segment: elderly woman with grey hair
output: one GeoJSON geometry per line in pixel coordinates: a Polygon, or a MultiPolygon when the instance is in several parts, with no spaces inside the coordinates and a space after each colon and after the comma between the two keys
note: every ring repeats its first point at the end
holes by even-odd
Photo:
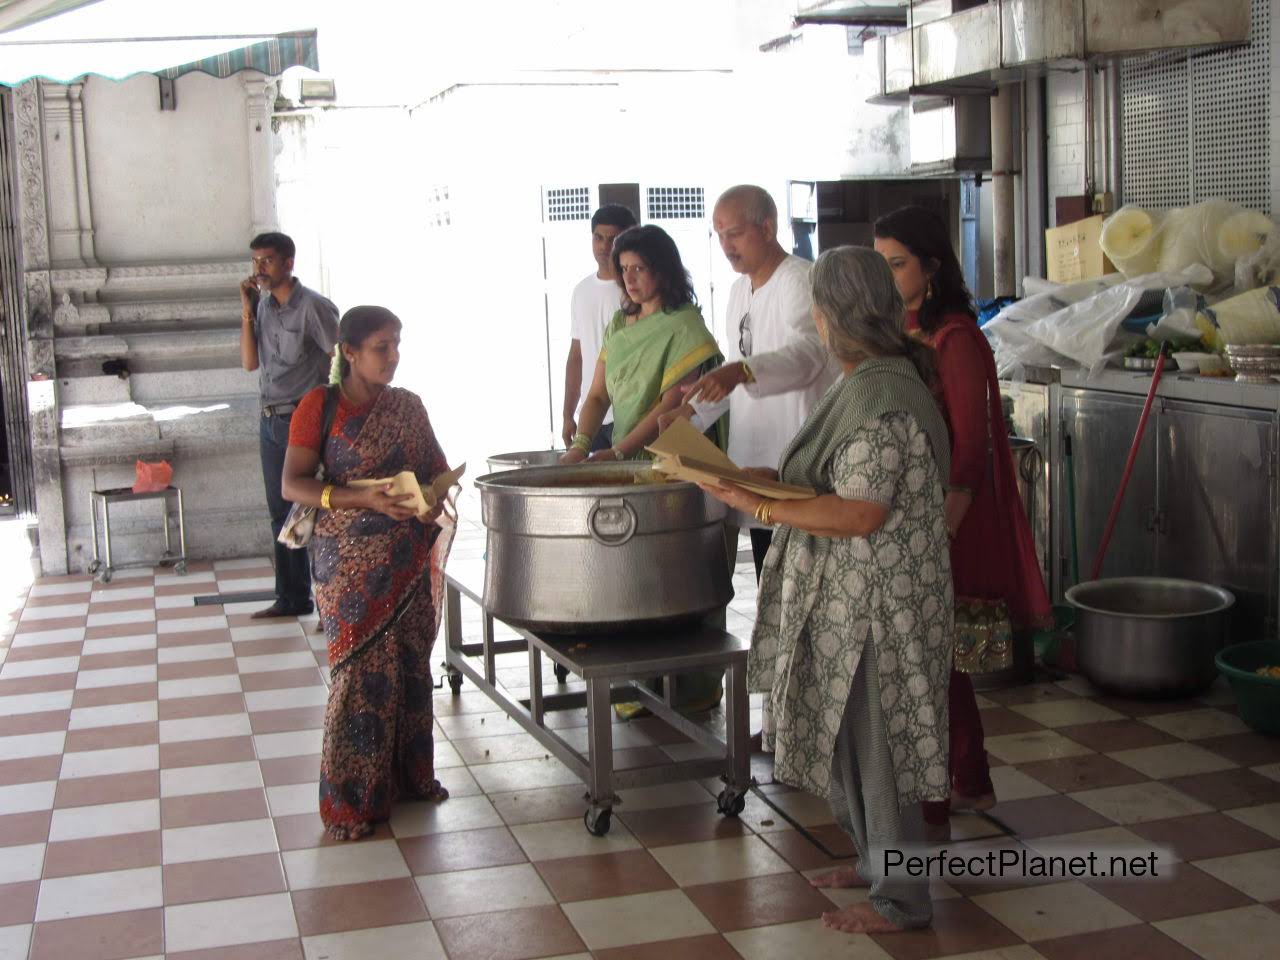
{"type": "Polygon", "coordinates": [[[852,837],[860,857],[858,867],[837,870],[812,881],[826,887],[870,886],[869,900],[823,916],[826,925],[851,932],[887,932],[928,926],[932,917],[927,881],[885,874],[883,852],[923,840],[921,802],[949,796],[947,706],[952,624],[952,593],[943,487],[949,464],[948,430],[926,382],[931,374],[929,350],[904,333],[904,306],[886,262],[869,248],[840,247],[821,254],[811,273],[815,321],[822,339],[845,371],[808,417],[782,456],[779,469],[757,472],[818,490],[813,500],[767,500],[734,485],[705,486],[706,492],[776,528],[760,582],[757,619],[748,669],[753,690],[771,692],[776,725],[775,778],[829,799],[838,822],[852,837]]]}

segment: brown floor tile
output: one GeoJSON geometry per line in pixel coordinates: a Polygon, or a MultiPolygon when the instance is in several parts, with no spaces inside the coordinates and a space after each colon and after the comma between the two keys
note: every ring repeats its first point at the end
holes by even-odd
{"type": "Polygon", "coordinates": [[[287,689],[319,685],[323,687],[323,681],[318,669],[303,668],[242,675],[241,680],[242,689],[246,692],[253,692],[278,689],[287,689]]]}
{"type": "Polygon", "coordinates": [[[91,603],[90,614],[102,614],[148,610],[155,612],[154,597],[150,598],[140,598],[121,600],[104,600],[91,603]]]}
{"type": "Polygon", "coordinates": [[[158,647],[167,648],[231,642],[230,630],[222,627],[209,630],[189,631],[160,634],[158,638],[158,647]]]}
{"type": "Polygon", "coordinates": [[[311,649],[305,637],[300,634],[292,637],[277,637],[255,640],[234,642],[235,655],[239,657],[280,654],[294,652],[303,652],[311,649]]]}
{"type": "Polygon", "coordinates": [[[68,731],[65,752],[74,752],[121,748],[157,744],[159,737],[158,723],[154,722],[135,723],[68,731]]]}
{"type": "Polygon", "coordinates": [[[722,817],[711,803],[672,808],[624,812],[620,807],[616,815],[645,847],[653,847],[742,836],[751,832],[737,817],[722,817]]]}
{"type": "Polygon", "coordinates": [[[13,760],[0,761],[0,786],[50,781],[58,778],[63,757],[59,755],[25,758],[13,760]]]}
{"type": "Polygon", "coordinates": [[[46,849],[43,873],[45,879],[92,873],[157,866],[161,864],[162,850],[162,836],[159,830],[149,832],[49,843],[46,849]]]}
{"type": "MultiPolygon", "coordinates": [[[[28,595],[23,605],[23,609],[29,608],[38,609],[56,606],[65,606],[73,604],[81,604],[89,602],[90,592],[85,590],[83,593],[40,596],[32,596],[28,595]]],[[[13,615],[16,619],[20,611],[15,611],[13,615]]]]}
{"type": "Polygon", "coordinates": [[[522,849],[505,827],[492,828],[435,834],[399,840],[400,849],[412,874],[421,875],[523,863],[527,860],[522,849]]]}
{"type": "Polygon", "coordinates": [[[415,883],[409,878],[295,891],[291,893],[300,934],[307,936],[415,922],[427,919],[427,912],[415,883]]]}
{"type": "Polygon", "coordinates": [[[721,932],[818,918],[833,908],[831,901],[799,874],[787,873],[683,888],[685,894],[712,923],[721,932]]]}
{"type": "Polygon", "coordinates": [[[932,925],[927,929],[888,934],[872,934],[872,939],[896,960],[925,960],[929,958],[994,950],[1023,943],[1022,939],[985,911],[967,899],[934,900],[932,925]]]}
{"type": "Polygon", "coordinates": [[[87,616],[67,617],[28,621],[19,623],[16,628],[15,635],[20,635],[65,629],[83,628],[86,624],[87,616]]]}
{"type": "Polygon", "coordinates": [[[1198,956],[1155,928],[1142,924],[1106,930],[1092,933],[1036,942],[1034,946],[1047,960],[1146,960],[1153,957],[1162,960],[1198,960],[1198,956]]]}
{"type": "Polygon", "coordinates": [[[856,864],[856,852],[851,839],[835,823],[805,828],[835,857],[829,856],[798,830],[781,830],[759,834],[762,838],[796,870],[803,871],[826,867],[850,866],[856,864]]]}
{"type": "Polygon", "coordinates": [[[163,871],[164,904],[169,905],[278,893],[287,890],[279,855],[272,853],[226,859],[164,865],[163,871]]]}
{"type": "Polygon", "coordinates": [[[632,850],[615,853],[566,858],[536,862],[535,867],[557,900],[563,902],[597,899],[667,890],[677,886],[671,877],[646,850],[632,850]]]}
{"type": "Polygon", "coordinates": [[[740,960],[740,954],[719,934],[669,940],[652,943],[597,950],[592,954],[597,960],[681,960],[685,958],[700,960],[740,960]]]}
{"type": "Polygon", "coordinates": [[[0,884],[0,927],[21,924],[32,923],[35,916],[36,902],[40,885],[40,880],[16,883],[0,884]]]}
{"type": "Polygon", "coordinates": [[[259,761],[262,774],[264,785],[268,787],[311,782],[317,781],[320,768],[320,755],[279,758],[259,761]]]}
{"type": "Polygon", "coordinates": [[[1043,729],[1043,725],[1033,720],[1005,707],[996,707],[980,710],[979,714],[984,735],[988,737],[1028,732],[1043,729]]]}
{"type": "Polygon", "coordinates": [[[1151,842],[1172,848],[1179,858],[1188,861],[1227,856],[1276,847],[1277,840],[1220,813],[1203,814],[1128,825],[1128,829],[1151,842]]]}
{"type": "Polygon", "coordinates": [[[80,663],[80,670],[110,669],[124,667],[152,665],[156,663],[156,649],[151,649],[128,651],[82,656],[80,663]]]}
{"type": "Polygon", "coordinates": [[[435,920],[436,929],[449,956],[469,960],[521,960],[582,952],[586,948],[558,906],[545,906],[435,920]]]}
{"type": "Polygon", "coordinates": [[[140,771],[129,773],[61,780],[55,790],[55,809],[160,798],[160,780],[158,771],[140,771]]]}
{"type": "Polygon", "coordinates": [[[195,617],[214,616],[224,613],[222,607],[215,605],[195,607],[194,603],[189,607],[168,607],[156,609],[156,620],[164,621],[190,619],[195,617]]]}
{"type": "Polygon", "coordinates": [[[1178,738],[1138,720],[1127,719],[1060,727],[1057,732],[1075,741],[1101,753],[1163,745],[1178,742],[1178,738]]]}
{"type": "Polygon", "coordinates": [[[55,644],[39,645],[23,645],[10,649],[5,658],[5,662],[25,662],[48,659],[80,656],[84,641],[75,641],[55,644]]]}
{"type": "Polygon", "coordinates": [[[0,696],[23,695],[68,690],[74,688],[77,674],[73,673],[65,673],[39,676],[17,678],[0,680],[0,696]]]}
{"type": "Polygon", "coordinates": [[[583,784],[535,789],[513,793],[514,803],[500,805],[498,810],[506,824],[515,825],[582,817],[586,804],[583,784]]]}
{"type": "Polygon", "coordinates": [[[163,700],[159,702],[158,715],[160,720],[184,719],[242,713],[246,711],[243,695],[239,693],[233,693],[163,700]]]}
{"type": "Polygon", "coordinates": [[[37,811],[0,816],[0,847],[14,845],[46,842],[52,815],[51,811],[37,811]]]}
{"type": "Polygon", "coordinates": [[[268,818],[269,814],[265,791],[260,788],[165,798],[161,800],[161,826],[165,829],[268,818]]]}
{"type": "Polygon", "coordinates": [[[638,747],[616,749],[613,754],[615,770],[625,770],[653,766],[666,765],[671,762],[671,758],[660,747],[638,747]]]}
{"type": "Polygon", "coordinates": [[[160,764],[162,769],[171,769],[183,767],[255,760],[255,756],[252,738],[246,736],[164,744],[160,744],[160,764]]]}
{"type": "Polygon", "coordinates": [[[1208,750],[1244,766],[1255,766],[1280,762],[1280,739],[1253,732],[1216,737],[1195,741],[1196,745],[1208,750]]]}
{"type": "Polygon", "coordinates": [[[1098,753],[1018,764],[1017,769],[1063,794],[1090,789],[1134,784],[1148,780],[1147,776],[1105,755],[1098,753]]]}
{"type": "Polygon", "coordinates": [[[1175,778],[1166,781],[1169,785],[1218,810],[1225,810],[1280,801],[1280,784],[1249,769],[1240,768],[1175,778]]]}
{"type": "Polygon", "coordinates": [[[40,923],[34,926],[29,960],[65,960],[91,957],[95,960],[124,960],[128,958],[160,955],[163,951],[163,910],[151,909],[40,923]]]}
{"type": "Polygon", "coordinates": [[[1005,707],[1077,698],[1077,695],[1053,683],[1037,683],[998,689],[978,691],[985,698],[1005,707]]]}
{"type": "Polygon", "coordinates": [[[236,660],[222,659],[169,663],[160,663],[157,669],[158,679],[162,681],[232,675],[238,672],[236,660]]]}
{"type": "Polygon", "coordinates": [[[153,700],[158,700],[158,683],[142,683],[76,690],[72,703],[73,708],[113,705],[153,700]]]}
{"type": "Polygon", "coordinates": [[[167,584],[158,584],[154,587],[155,597],[170,596],[188,596],[192,598],[192,604],[194,608],[194,597],[202,595],[206,595],[217,592],[216,583],[207,581],[202,582],[167,584]]]}
{"type": "Polygon", "coordinates": [[[2,728],[5,736],[12,736],[66,730],[69,724],[70,710],[59,710],[4,717],[2,728]]]}
{"type": "Polygon", "coordinates": [[[165,955],[168,960],[304,960],[304,953],[300,942],[297,938],[293,939],[192,951],[170,952],[165,955]]]}
{"type": "Polygon", "coordinates": [[[250,713],[251,727],[255,735],[315,729],[323,726],[325,706],[307,707],[265,711],[250,713]]]}
{"type": "MultiPolygon", "coordinates": [[[[261,619],[254,619],[251,613],[226,614],[229,627],[242,627],[297,622],[297,617],[276,617],[261,619]]],[[[274,576],[273,571],[268,570],[255,575],[259,577],[274,576]]],[[[264,609],[270,601],[263,601],[264,609]]]]}
{"type": "MultiPolygon", "coordinates": [[[[336,845],[343,842],[329,839],[325,834],[323,825],[318,812],[274,818],[278,843],[281,851],[304,849],[336,845]]],[[[386,822],[378,824],[371,838],[377,840],[394,839],[386,822]]]]}
{"type": "Polygon", "coordinates": [[[1166,882],[1143,880],[1104,882],[1090,884],[1096,891],[1142,920],[1149,923],[1185,916],[1230,909],[1249,905],[1255,901],[1246,895],[1189,864],[1175,864],[1172,878],[1166,882]]]}
{"type": "Polygon", "coordinates": [[[1115,826],[1112,821],[1067,796],[1058,795],[1001,803],[994,814],[1019,837],[1037,837],[1078,832],[1115,826]]]}
{"type": "Polygon", "coordinates": [[[147,621],[99,626],[87,628],[85,636],[86,640],[99,639],[109,639],[121,637],[152,634],[156,631],[153,619],[147,621]]]}
{"type": "Polygon", "coordinates": [[[1096,703],[1133,718],[1138,718],[1170,713],[1205,709],[1205,705],[1195,700],[1140,700],[1106,696],[1091,698],[1096,703]]]}
{"type": "Polygon", "coordinates": [[[655,718],[643,718],[629,721],[632,727],[642,731],[659,745],[670,745],[684,742],[688,739],[666,723],[655,718]]]}

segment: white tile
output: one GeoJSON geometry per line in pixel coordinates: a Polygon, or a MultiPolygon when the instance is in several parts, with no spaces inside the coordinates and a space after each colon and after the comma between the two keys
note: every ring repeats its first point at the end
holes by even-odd
{"type": "Polygon", "coordinates": [[[163,595],[155,598],[155,606],[156,610],[167,609],[189,608],[195,611],[194,598],[196,594],[169,595],[163,595]]]}
{"type": "Polygon", "coordinates": [[[77,752],[64,754],[60,776],[62,780],[159,769],[159,746],[154,744],[140,746],[77,752]]]}
{"type": "Polygon", "coordinates": [[[267,788],[267,798],[272,817],[278,817],[311,813],[317,808],[319,792],[318,781],[309,783],[282,785],[267,788]]]}
{"type": "Polygon", "coordinates": [[[1163,783],[1150,781],[1131,785],[1094,789],[1072,793],[1072,798],[1113,821],[1121,824],[1138,823],[1212,812],[1211,807],[1163,783]]]}
{"type": "Polygon", "coordinates": [[[53,811],[49,840],[51,842],[154,831],[160,829],[160,809],[158,800],[141,800],[118,803],[60,809],[53,811]]]}
{"type": "Polygon", "coordinates": [[[28,677],[45,676],[76,672],[79,666],[79,656],[5,662],[0,671],[0,679],[12,679],[28,677]]]}
{"type": "MultiPolygon", "coordinates": [[[[397,804],[393,806],[390,824],[393,833],[398,839],[439,833],[503,826],[502,820],[486,796],[471,796],[467,797],[451,797],[448,801],[438,804],[426,802],[397,804]]],[[[579,828],[585,833],[579,821],[579,828]]]]}
{"type": "Polygon", "coordinates": [[[396,960],[448,960],[433,923],[421,922],[302,938],[305,960],[367,960],[374,957],[396,958],[396,960]]]}
{"type": "Polygon", "coordinates": [[[1008,764],[1018,764],[1042,760],[1057,759],[1094,753],[1091,749],[1067,738],[1055,731],[1047,729],[985,738],[985,746],[987,751],[1008,764]]]}
{"type": "Polygon", "coordinates": [[[218,583],[221,592],[225,593],[274,590],[275,584],[274,574],[269,576],[240,578],[234,579],[219,578],[218,583]]]}
{"type": "Polygon", "coordinates": [[[302,651],[293,653],[237,657],[237,663],[241,674],[253,674],[257,673],[298,669],[316,666],[316,661],[312,653],[308,651],[302,651]]]}
{"type": "Polygon", "coordinates": [[[51,583],[42,583],[38,582],[31,587],[29,596],[34,597],[67,596],[85,596],[89,595],[93,586],[93,580],[51,583]]]}
{"type": "Polygon", "coordinates": [[[299,934],[289,893],[277,894],[166,907],[164,912],[165,948],[170,953],[294,938],[299,934]]]}
{"type": "Polygon", "coordinates": [[[245,692],[246,708],[251,712],[322,706],[327,705],[328,691],[322,684],[307,687],[291,688],[276,690],[245,692]]]}
{"type": "Polygon", "coordinates": [[[1195,861],[1196,867],[1258,901],[1268,902],[1280,899],[1280,849],[1273,848],[1235,855],[1195,861]]]}
{"type": "Polygon", "coordinates": [[[302,630],[298,623],[291,622],[276,622],[258,625],[231,627],[230,631],[233,641],[238,642],[280,638],[291,638],[301,636],[302,630]]]}
{"type": "Polygon", "coordinates": [[[649,851],[679,885],[689,886],[705,883],[720,882],[791,871],[791,867],[759,837],[747,836],[653,848],[649,851]]]}
{"type": "Polygon", "coordinates": [[[184,585],[190,585],[195,593],[205,593],[212,592],[207,588],[211,584],[217,583],[214,571],[198,571],[188,573],[184,575],[172,574],[156,574],[154,583],[157,588],[184,585]]]}
{"type": "Polygon", "coordinates": [[[157,701],[138,701],[138,702],[73,709],[70,714],[69,730],[74,730],[153,722],[157,720],[157,701]]]}
{"type": "Polygon", "coordinates": [[[681,890],[666,891],[563,904],[562,909],[587,947],[594,951],[627,945],[714,934],[716,930],[681,890]]]}
{"type": "Polygon", "coordinates": [[[131,624],[151,624],[156,620],[154,608],[146,609],[120,611],[105,613],[90,613],[86,622],[89,628],[131,624]]]}
{"type": "MultiPolygon", "coordinates": [[[[1280,801],[1266,804],[1226,811],[1227,815],[1280,841],[1280,801]]],[[[1275,795],[1280,796],[1280,791],[1275,795]]]]}
{"type": "Polygon", "coordinates": [[[162,635],[177,633],[221,629],[227,629],[226,616],[220,615],[208,615],[179,619],[169,619],[157,621],[157,632],[162,635]]]}
{"type": "Polygon", "coordinates": [[[262,787],[263,783],[259,765],[254,761],[206,765],[162,770],[160,776],[161,797],[166,798],[258,788],[262,787]]]}
{"type": "Polygon", "coordinates": [[[1125,719],[1123,714],[1082,697],[1013,705],[1011,710],[1047,727],[1053,728],[1081,724],[1119,720],[1125,719]]]}
{"type": "Polygon", "coordinates": [[[0,717],[21,715],[69,709],[74,695],[74,690],[41,693],[0,697],[0,717]]]}
{"type": "MultiPolygon", "coordinates": [[[[274,852],[278,849],[273,822],[269,818],[231,823],[164,829],[162,840],[162,862],[167,864],[229,858],[274,852]]],[[[349,849],[345,846],[334,849],[349,849]]]]}
{"type": "Polygon", "coordinates": [[[10,926],[0,927],[0,960],[27,960],[32,928],[30,923],[10,926]]]}
{"type": "Polygon", "coordinates": [[[154,583],[154,568],[150,567],[139,567],[137,568],[118,568],[113,571],[113,579],[118,582],[128,580],[144,580],[154,583]]]}
{"type": "Polygon", "coordinates": [[[1194,740],[1226,735],[1249,732],[1250,728],[1237,716],[1218,709],[1207,709],[1155,715],[1143,718],[1143,722],[1162,731],[1186,740],[1194,740]]]}
{"type": "Polygon", "coordinates": [[[40,887],[35,920],[40,922],[134,910],[152,909],[163,906],[162,877],[161,866],[47,879],[43,880],[40,887]]]}
{"type": "Polygon", "coordinates": [[[290,890],[299,890],[393,879],[410,876],[410,871],[395,840],[385,840],[290,851],[282,853],[290,890]]]}
{"type": "Polygon", "coordinates": [[[569,820],[551,821],[512,826],[509,828],[531,861],[535,861],[618,852],[640,848],[640,844],[617,818],[613,818],[611,829],[605,837],[594,837],[586,831],[581,817],[569,820]]]}
{"type": "Polygon", "coordinates": [[[1014,767],[1006,765],[989,769],[996,796],[1001,803],[1044,796],[1054,795],[1058,792],[1014,767]]]}
{"type": "Polygon", "coordinates": [[[272,568],[272,561],[270,557],[258,557],[223,559],[214,561],[214,568],[216,572],[264,568],[272,568]]]}
{"type": "Polygon", "coordinates": [[[42,733],[0,737],[0,760],[11,760],[45,756],[53,756],[61,754],[64,750],[66,735],[65,731],[53,731],[42,733]]]}
{"type": "Polygon", "coordinates": [[[88,614],[89,606],[87,602],[78,602],[39,607],[29,606],[24,607],[21,617],[23,623],[34,622],[42,620],[84,616],[88,614]]]}
{"type": "Polygon", "coordinates": [[[891,956],[866,934],[850,934],[826,928],[821,921],[816,919],[725,933],[725,937],[744,960],[837,960],[891,960],[891,956]]]}
{"type": "Polygon", "coordinates": [[[162,681],[158,684],[158,697],[162,700],[235,693],[241,692],[240,676],[233,674],[218,676],[162,681]]]}
{"type": "Polygon", "coordinates": [[[252,730],[247,713],[178,719],[159,721],[159,738],[161,743],[172,743],[253,735],[252,730]]]}
{"type": "Polygon", "coordinates": [[[1280,942],[1280,914],[1261,904],[1252,905],[1220,912],[1206,913],[1153,923],[1154,927],[1206,960],[1274,960],[1277,942],[1280,942]]]}
{"type": "Polygon", "coordinates": [[[975,896],[971,900],[1023,939],[1033,941],[1077,935],[1137,924],[1140,920],[1085,884],[1075,881],[1068,881],[975,896]]]}
{"type": "Polygon", "coordinates": [[[156,635],[152,633],[140,633],[140,634],[123,637],[95,639],[85,641],[82,650],[83,656],[156,649],[156,635]]]}
{"type": "Polygon", "coordinates": [[[153,585],[140,585],[123,588],[95,590],[90,597],[90,604],[131,600],[152,599],[155,595],[155,589],[153,585]]]}
{"type": "Polygon", "coordinates": [[[324,732],[320,729],[260,735],[254,736],[255,748],[259,759],[264,760],[295,756],[306,756],[320,753],[324,732]]]}
{"type": "Polygon", "coordinates": [[[4,847],[0,860],[0,884],[5,884],[37,880],[41,879],[45,849],[45,843],[4,847]]]}
{"type": "Polygon", "coordinates": [[[1149,747],[1109,752],[1107,756],[1151,778],[1160,780],[1219,771],[1235,767],[1235,763],[1217,754],[1189,742],[1179,742],[1149,747]]]}
{"type": "Polygon", "coordinates": [[[0,815],[40,811],[52,809],[57,785],[57,781],[43,781],[32,783],[0,786],[0,815]]]}
{"type": "Polygon", "coordinates": [[[11,644],[16,647],[30,647],[73,642],[84,640],[86,630],[82,627],[72,627],[52,630],[25,632],[16,635],[11,644]]]}
{"type": "Polygon", "coordinates": [[[542,881],[534,865],[525,864],[449,872],[420,877],[416,881],[431,917],[435,919],[466,915],[476,912],[477,904],[483,904],[486,912],[515,909],[553,904],[555,899],[542,881]]]}
{"type": "Polygon", "coordinates": [[[157,661],[162,664],[168,663],[191,662],[235,658],[234,648],[230,642],[187,645],[160,648],[157,652],[157,661]]]}
{"type": "Polygon", "coordinates": [[[471,768],[471,773],[486,792],[499,792],[574,784],[581,783],[580,778],[556,758],[538,758],[536,759],[483,764],[471,768]]]}
{"type": "Polygon", "coordinates": [[[157,682],[157,669],[155,665],[143,665],[139,666],[82,671],[77,675],[76,689],[85,689],[157,682]]]}

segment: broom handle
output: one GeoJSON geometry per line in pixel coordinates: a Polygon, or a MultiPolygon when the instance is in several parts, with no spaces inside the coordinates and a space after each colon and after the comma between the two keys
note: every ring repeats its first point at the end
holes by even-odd
{"type": "Polygon", "coordinates": [[[1092,568],[1090,579],[1095,581],[1099,578],[1104,559],[1117,522],[1123,499],[1135,465],[1141,442],[1161,377],[1169,346],[1168,341],[1164,341],[1158,356],[1151,383],[1141,414],[1121,479],[1092,568]]]}

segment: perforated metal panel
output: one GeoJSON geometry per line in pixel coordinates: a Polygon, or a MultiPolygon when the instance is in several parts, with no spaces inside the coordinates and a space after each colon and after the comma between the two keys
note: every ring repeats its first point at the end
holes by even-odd
{"type": "Polygon", "coordinates": [[[1223,50],[1155,55],[1127,60],[1122,69],[1123,126],[1122,187],[1125,202],[1154,207],[1184,206],[1211,197],[1221,197],[1268,213],[1272,211],[1270,98],[1271,0],[1253,0],[1250,45],[1223,50]]]}
{"type": "Polygon", "coordinates": [[[585,186],[577,187],[547,189],[544,194],[545,220],[558,222],[590,219],[591,213],[589,188],[585,186]]]}
{"type": "Polygon", "coordinates": [[[671,219],[702,219],[705,215],[705,202],[704,187],[648,187],[646,191],[646,199],[648,218],[652,220],[671,219]]]}

